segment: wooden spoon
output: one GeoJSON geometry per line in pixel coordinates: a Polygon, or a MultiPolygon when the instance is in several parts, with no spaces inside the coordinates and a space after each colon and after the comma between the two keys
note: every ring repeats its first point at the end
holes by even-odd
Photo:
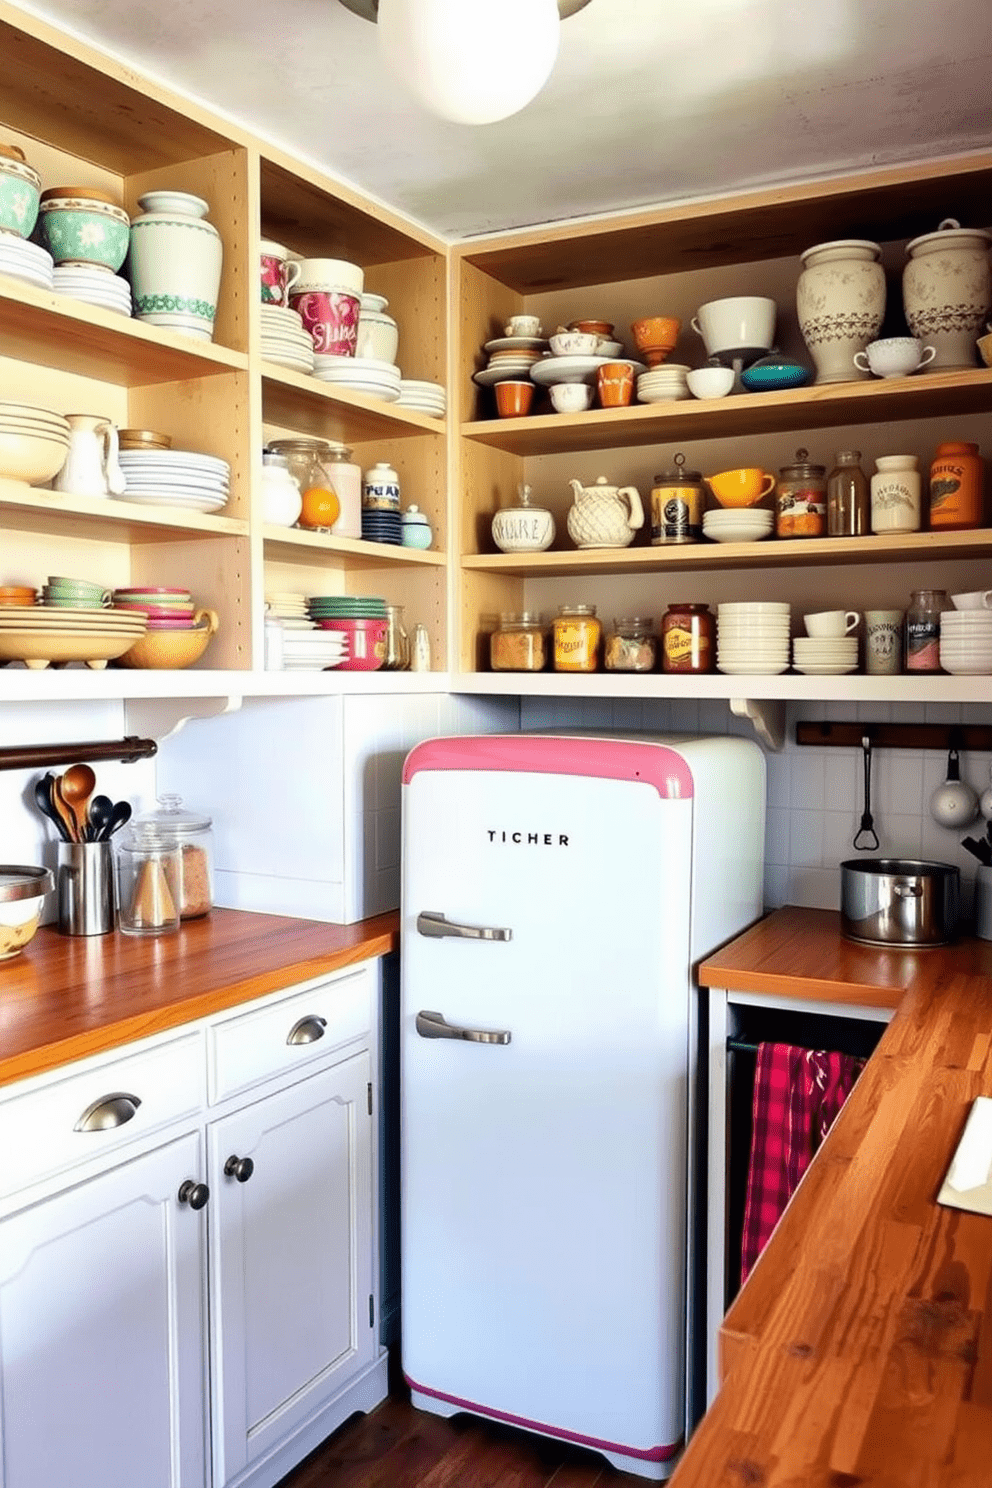
{"type": "Polygon", "coordinates": [[[86,840],[86,827],[88,816],[89,802],[96,785],[96,774],[88,764],[74,764],[57,780],[62,798],[74,819],[76,825],[75,840],[80,843],[86,840]]]}
{"type": "Polygon", "coordinates": [[[51,785],[51,802],[53,809],[61,821],[65,831],[66,840],[73,842],[79,841],[78,828],[74,813],[62,795],[61,782],[61,776],[54,776],[51,785]]]}

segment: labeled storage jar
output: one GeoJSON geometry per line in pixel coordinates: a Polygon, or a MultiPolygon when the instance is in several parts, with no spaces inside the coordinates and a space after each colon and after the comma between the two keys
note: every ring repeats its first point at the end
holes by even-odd
{"type": "Polygon", "coordinates": [[[525,611],[501,614],[499,626],[490,636],[490,663],[493,671],[514,671],[535,672],[544,670],[548,659],[548,643],[546,629],[539,613],[525,611]]]}
{"type": "Polygon", "coordinates": [[[561,606],[553,624],[553,667],[554,671],[587,673],[597,671],[601,625],[594,605],[561,606]]]}
{"type": "Polygon", "coordinates": [[[701,472],[683,469],[686,457],[680,453],[674,456],[674,468],[662,472],[656,476],[651,492],[650,517],[652,545],[685,544],[702,540],[702,518],[705,505],[705,487],[701,472]]]}
{"type": "Polygon", "coordinates": [[[796,453],[794,462],[781,468],[776,486],[776,535],[781,538],[802,538],[823,536],[826,530],[826,473],[823,465],[810,462],[807,449],[799,448],[796,453]]]}
{"type": "Polygon", "coordinates": [[[607,671],[617,671],[641,673],[654,671],[657,659],[657,646],[652,619],[647,617],[616,618],[612,630],[607,633],[604,645],[604,666],[607,671]]]}
{"type": "Polygon", "coordinates": [[[133,830],[146,845],[177,849],[176,885],[177,907],[181,920],[196,918],[208,913],[213,903],[213,850],[211,818],[202,813],[183,807],[182,798],[175,794],[165,794],[159,798],[159,809],[136,818],[133,830]]]}
{"type": "Polygon", "coordinates": [[[707,604],[687,603],[670,604],[662,622],[662,670],[667,673],[707,673],[713,670],[714,618],[707,604]]]}
{"type": "Polygon", "coordinates": [[[941,614],[954,608],[945,590],[921,590],[912,592],[910,606],[906,613],[905,634],[906,653],[905,664],[907,672],[941,673],[939,649],[941,614]]]}
{"type": "Polygon", "coordinates": [[[871,476],[871,529],[874,534],[897,531],[912,532],[919,531],[921,524],[921,478],[918,468],[918,458],[914,455],[895,454],[876,457],[876,472],[871,476]]]}
{"type": "Polygon", "coordinates": [[[947,441],[938,445],[930,470],[929,501],[930,527],[934,530],[965,530],[981,527],[983,517],[982,463],[977,443],[958,441],[947,441]]]}

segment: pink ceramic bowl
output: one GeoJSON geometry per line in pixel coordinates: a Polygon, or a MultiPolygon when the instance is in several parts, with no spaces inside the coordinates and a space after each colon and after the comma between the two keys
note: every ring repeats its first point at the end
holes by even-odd
{"type": "Polygon", "coordinates": [[[382,667],[386,653],[386,639],[388,623],[386,619],[343,618],[339,619],[324,619],[318,622],[319,629],[341,631],[349,637],[348,658],[340,664],[340,670],[376,671],[382,667]]]}

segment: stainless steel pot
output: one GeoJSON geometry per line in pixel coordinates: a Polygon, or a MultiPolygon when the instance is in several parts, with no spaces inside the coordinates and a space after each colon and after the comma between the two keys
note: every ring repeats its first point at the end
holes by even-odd
{"type": "Polygon", "coordinates": [[[891,858],[847,860],[841,863],[841,932],[848,938],[872,945],[933,946],[948,944],[956,935],[959,907],[960,872],[956,866],[940,862],[891,858]]]}

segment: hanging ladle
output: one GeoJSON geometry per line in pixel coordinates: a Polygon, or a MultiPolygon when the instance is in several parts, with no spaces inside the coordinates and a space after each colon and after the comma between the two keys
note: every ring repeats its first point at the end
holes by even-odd
{"type": "Polygon", "coordinates": [[[870,736],[867,732],[862,737],[861,745],[863,756],[864,788],[864,805],[859,829],[853,840],[853,848],[858,851],[876,851],[879,847],[879,841],[874,825],[871,809],[871,764],[872,746],[870,736]],[[862,841],[863,836],[866,840],[862,841]]]}

